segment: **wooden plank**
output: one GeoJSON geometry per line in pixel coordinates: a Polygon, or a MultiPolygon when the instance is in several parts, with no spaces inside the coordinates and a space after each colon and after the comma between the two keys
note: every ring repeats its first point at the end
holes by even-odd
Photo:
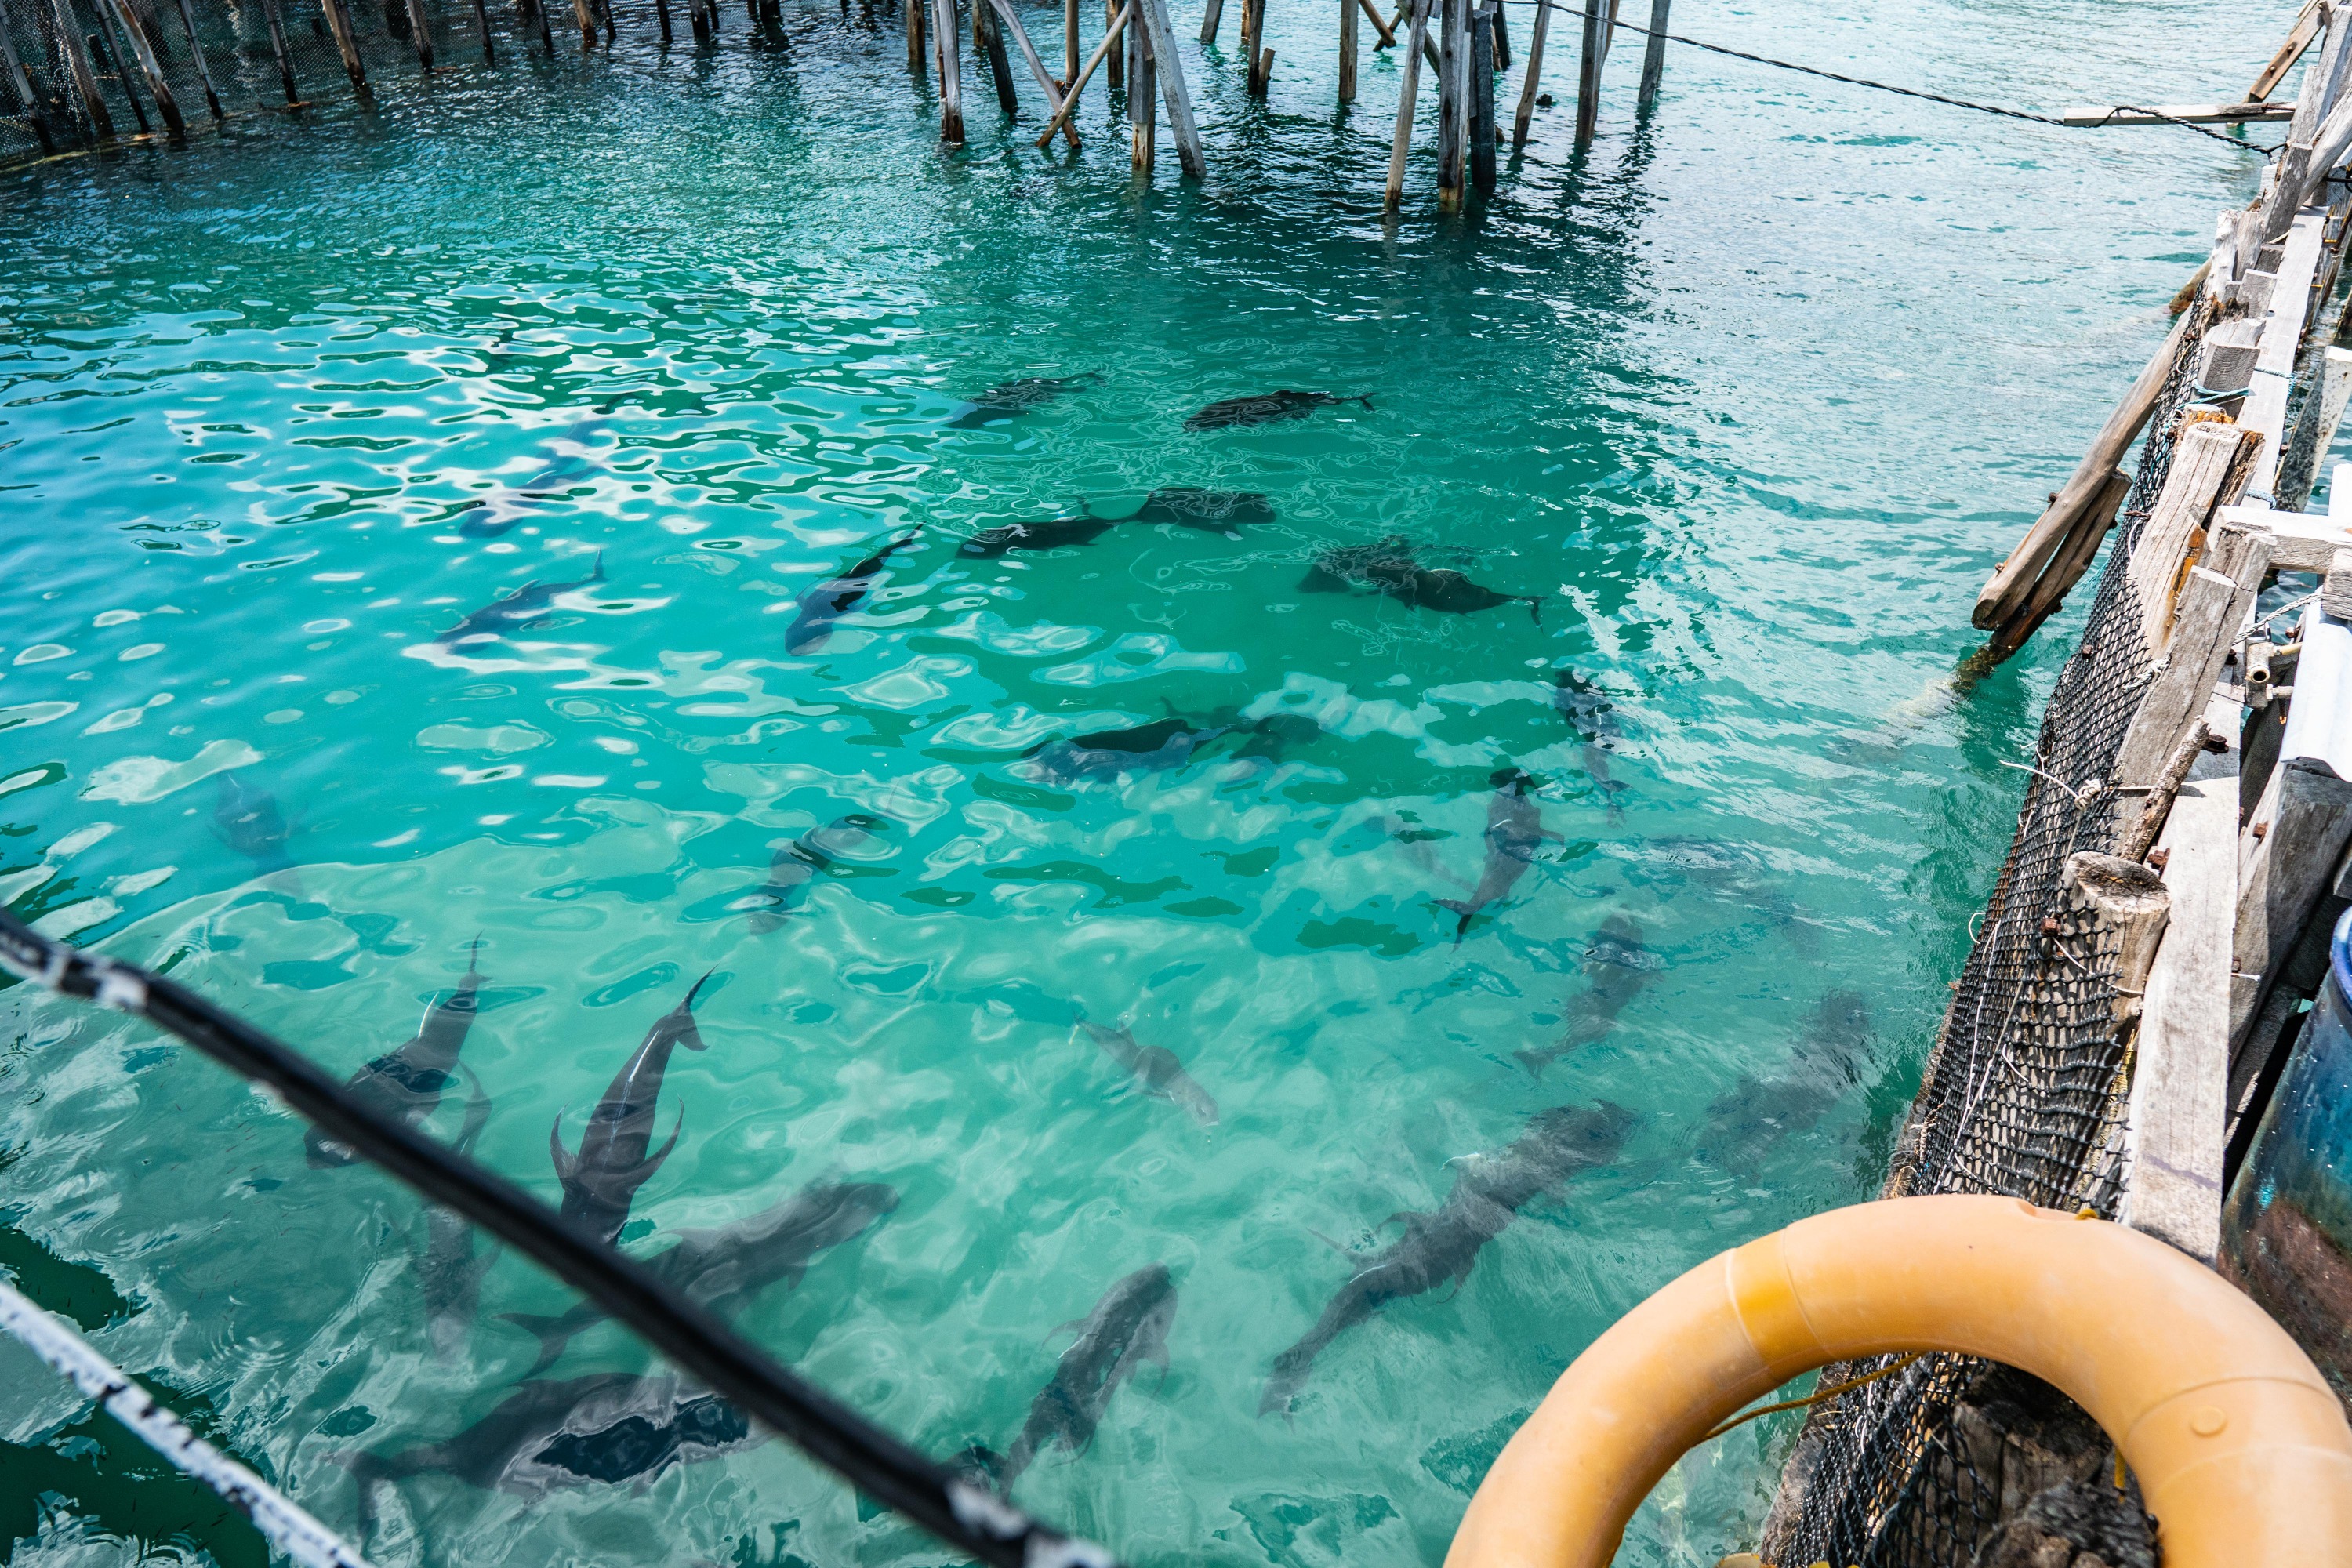
{"type": "Polygon", "coordinates": [[[2126,1140],[2128,1172],[2119,1219],[2210,1265],[2218,1250],[2228,1064],[2228,1003],[2232,913],[2236,905],[2237,757],[2232,752],[2200,753],[2173,806],[2158,847],[2166,856],[2163,876],[2168,897],[2168,921],[2146,983],[2130,1092],[2126,1140]]]}
{"type": "Polygon", "coordinates": [[[2276,285],[2264,315],[2251,392],[2239,416],[2240,424],[2264,435],[2264,448],[2256,458],[2247,493],[2265,497],[2272,495],[2285,429],[2285,414],[2303,331],[2309,282],[2316,271],[2326,227],[2326,210],[2312,207],[2295,215],[2289,230],[2276,285]]]}
{"type": "Polygon", "coordinates": [[[2298,938],[2352,839],[2352,785],[2322,759],[2290,755],[2273,773],[2240,843],[2235,931],[2231,1038],[2241,1041],[2253,1020],[2277,965],[2298,938]]]}
{"type": "Polygon", "coordinates": [[[2181,586],[2192,541],[2206,530],[2222,485],[2235,459],[2244,432],[2232,424],[2207,420],[2191,426],[2179,437],[2168,475],[2126,569],[2139,609],[2141,643],[2152,656],[2163,648],[2172,623],[2175,598],[2181,586]]]}
{"type": "Polygon", "coordinates": [[[2114,523],[2131,486],[2131,478],[2119,469],[2113,471],[2092,508],[2083,514],[2014,619],[1992,634],[1983,657],[1994,665],[2005,659],[2025,642],[2063,604],[2066,595],[2084,574],[2114,523]]]}
{"type": "Polygon", "coordinates": [[[174,137],[185,137],[185,123],[172,89],[150,42],[124,0],[100,0],[112,7],[112,17],[121,32],[126,36],[138,65],[169,131],[174,137]]]}
{"type": "Polygon", "coordinates": [[[2320,30],[2320,0],[2307,0],[2285,39],[2245,94],[2247,101],[2260,101],[2267,99],[2320,30]]]}
{"type": "Polygon", "coordinates": [[[2231,124],[2275,122],[2292,120],[2294,106],[2256,101],[2230,104],[2183,104],[2149,106],[2156,113],[2112,107],[2088,106],[2063,109],[2058,117],[2064,125],[2078,127],[2151,126],[2179,122],[2197,124],[2231,124]]]}
{"type": "Polygon", "coordinates": [[[2032,585],[2077,519],[2093,504],[2105,482],[2149,417],[2179,347],[2199,311],[2184,313],[2095,437],[2087,453],[2056,496],[1980,591],[1970,619],[1979,629],[1991,630],[2012,619],[2032,591],[2032,585]]]}
{"type": "Polygon", "coordinates": [[[2112,783],[2123,788],[2150,784],[2189,723],[2203,710],[2213,684],[2253,601],[2270,561],[2270,535],[2230,529],[2216,523],[2206,557],[2213,564],[2194,566],[2179,598],[2172,634],[2160,661],[2161,668],[2133,718],[2118,754],[2112,783]]]}
{"type": "Polygon", "coordinates": [[[2332,76],[2342,68],[2346,12],[2341,6],[2331,9],[2325,29],[2326,42],[2320,54],[2305,71],[2283,155],[2265,171],[2269,182],[2263,205],[2263,233],[2266,244],[2283,239],[2293,216],[2307,198],[2312,165],[2322,121],[2334,96],[2332,76]]]}
{"type": "Polygon", "coordinates": [[[1355,100],[1358,90],[1360,11],[1366,7],[1369,0],[1339,0],[1339,34],[1338,101],[1343,108],[1355,100]]]}
{"type": "Polygon", "coordinates": [[[1188,85],[1178,53],[1164,0],[1140,0],[1141,15],[1150,42],[1154,73],[1179,155],[1181,171],[1187,177],[1198,179],[1205,177],[1205,154],[1190,100],[1188,85]]]}
{"type": "Polygon", "coordinates": [[[2352,543],[2352,517],[2338,519],[2313,514],[2275,511],[2262,504],[2219,508],[2215,521],[2222,526],[2264,533],[2272,540],[2271,569],[2277,571],[2328,572],[2336,551],[2352,543]]]}
{"type": "Polygon", "coordinates": [[[1035,142],[1041,150],[1049,143],[1055,132],[1062,130],[1067,119],[1077,108],[1084,87],[1107,57],[1110,56],[1135,15],[1137,0],[1129,0],[1115,17],[1064,99],[1061,106],[1035,142]]]}
{"type": "Polygon", "coordinates": [[[1671,0],[1653,0],[1637,103],[1637,114],[1646,114],[1652,110],[1661,85],[1671,0]]]}
{"type": "Polygon", "coordinates": [[[1524,80],[1515,117],[1512,142],[1514,149],[1523,148],[1528,140],[1531,117],[1538,93],[1538,85],[1545,42],[1553,4],[1544,3],[1538,5],[1531,29],[1524,80]]]}
{"type": "Polygon", "coordinates": [[[1007,0],[989,0],[1003,26],[1010,31],[1055,117],[1059,119],[1061,131],[1073,149],[1081,144],[1066,117],[1061,117],[1062,97],[1059,85],[1048,75],[1017,14],[1007,0]]]}
{"type": "Polygon", "coordinates": [[[2299,513],[2306,506],[2321,456],[2331,448],[2347,403],[2352,401],[2352,350],[2330,345],[2323,353],[2315,383],[2307,393],[2289,439],[2273,489],[2277,509],[2299,513]]]}
{"type": "Polygon", "coordinates": [[[1411,142],[1423,49],[1425,44],[1430,0],[1412,0],[1409,45],[1403,67],[1399,105],[1384,199],[1384,210],[1394,211],[1401,205],[1405,165],[1411,142]]]}

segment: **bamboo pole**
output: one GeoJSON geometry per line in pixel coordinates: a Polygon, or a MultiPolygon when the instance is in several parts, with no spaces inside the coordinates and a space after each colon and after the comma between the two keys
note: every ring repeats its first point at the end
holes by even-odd
{"type": "Polygon", "coordinates": [[[301,103],[291,67],[278,0],[262,0],[264,14],[288,105],[294,108],[301,103]]]}
{"type": "Polygon", "coordinates": [[[1466,134],[1465,91],[1468,80],[1467,0],[1440,0],[1438,109],[1438,203],[1441,213],[1458,212],[1463,203],[1466,134]]]}
{"type": "Polygon", "coordinates": [[[1554,6],[1549,0],[1539,0],[1530,35],[1524,81],[1515,118],[1512,144],[1515,150],[1525,146],[1529,138],[1531,116],[1538,95],[1538,83],[1549,18],[1554,6]]]}
{"type": "Polygon", "coordinates": [[[1205,154],[1190,100],[1189,86],[1177,53],[1171,26],[1164,0],[1141,0],[1141,15],[1150,42],[1155,77],[1179,156],[1181,172],[1187,177],[1197,179],[1205,177],[1205,154]]]}
{"type": "Polygon", "coordinates": [[[117,27],[126,37],[133,55],[171,135],[184,138],[187,130],[175,97],[149,41],[129,8],[128,0],[109,0],[117,27]]]}
{"type": "Polygon", "coordinates": [[[1401,206],[1406,161],[1412,136],[1423,48],[1425,42],[1430,0],[1412,0],[1410,41],[1407,51],[1384,200],[1385,210],[1395,211],[1401,206]]]}
{"type": "Polygon", "coordinates": [[[142,134],[152,134],[152,128],[145,114],[143,105],[131,82],[129,65],[122,58],[121,38],[117,35],[110,43],[105,34],[115,34],[118,25],[105,0],[97,0],[96,6],[102,32],[87,35],[87,39],[99,60],[114,78],[123,93],[142,134]]]}
{"type": "MultiPolygon", "coordinates": [[[[1047,100],[1050,110],[1057,113],[1061,110],[1063,96],[1060,85],[1048,75],[1024,26],[1007,0],[990,0],[1001,26],[1010,30],[1024,60],[1047,100]]],[[[1065,119],[1061,130],[1073,149],[1081,145],[1076,133],[1065,119]]]]}
{"type": "MultiPolygon", "coordinates": [[[[178,0],[178,7],[187,37],[191,55],[195,63],[210,114],[216,123],[226,117],[200,42],[192,0],[178,0]]],[[[0,25],[0,30],[5,30],[5,25],[0,25]]]]}
{"type": "Polygon", "coordinates": [[[10,85],[25,104],[28,120],[44,151],[55,151],[55,144],[48,127],[45,102],[37,98],[31,76],[16,52],[9,34],[10,23],[5,1],[0,0],[0,67],[5,67],[10,85]]]}
{"type": "Polygon", "coordinates": [[[1343,107],[1355,101],[1358,89],[1358,56],[1360,0],[1339,0],[1340,22],[1339,54],[1338,101],[1343,107]]]}
{"type": "Polygon", "coordinates": [[[1662,80],[1671,0],[1653,0],[1637,102],[1637,114],[1647,114],[1654,107],[1662,80]]]}
{"type": "Polygon", "coordinates": [[[961,147],[966,141],[961,90],[960,43],[955,10],[955,0],[935,0],[934,30],[937,41],[941,104],[941,142],[951,147],[961,147]]]}
{"type": "Polygon", "coordinates": [[[1129,0],[1126,7],[1121,10],[1110,26],[1064,98],[1061,106],[1035,142],[1041,150],[1047,145],[1055,132],[1061,131],[1078,104],[1083,88],[1108,55],[1134,16],[1137,0],[1129,0]]]}
{"type": "Polygon", "coordinates": [[[92,65],[81,36],[78,33],[65,0],[51,0],[52,12],[76,91],[82,100],[84,118],[89,121],[95,136],[100,140],[112,137],[115,133],[110,109],[100,94],[92,65]]]}
{"type": "Polygon", "coordinates": [[[1604,45],[1601,37],[1602,0],[1585,0],[1582,43],[1576,118],[1575,141],[1580,148],[1590,142],[1596,132],[1601,68],[1604,45]]]}
{"type": "Polygon", "coordinates": [[[363,64],[357,48],[353,28],[349,13],[342,0],[321,0],[321,5],[342,61],[355,91],[364,95],[369,91],[363,64]]]}

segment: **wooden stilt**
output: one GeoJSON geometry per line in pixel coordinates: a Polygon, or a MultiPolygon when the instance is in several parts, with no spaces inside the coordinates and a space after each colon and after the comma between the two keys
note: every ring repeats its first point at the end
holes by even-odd
{"type": "MultiPolygon", "coordinates": [[[[1112,50],[1107,58],[1107,89],[1112,92],[1120,91],[1126,79],[1125,66],[1126,47],[1122,47],[1112,50]]],[[[1121,7],[1122,0],[1105,0],[1107,24],[1115,19],[1121,7]]]]}
{"type": "Polygon", "coordinates": [[[1118,14],[1064,97],[1061,107],[1035,142],[1041,150],[1049,143],[1054,134],[1066,127],[1068,118],[1077,107],[1083,88],[1105,59],[1113,54],[1119,39],[1135,14],[1136,0],[1130,0],[1118,14]]]}
{"type": "Polygon", "coordinates": [[[357,48],[353,26],[344,0],[321,0],[322,9],[354,90],[364,95],[368,90],[364,67],[357,48]]]}
{"type": "Polygon", "coordinates": [[[1496,187],[1496,131],[1495,114],[1495,38],[1499,5],[1490,5],[1473,15],[1470,37],[1468,141],[1471,184],[1482,196],[1492,197],[1496,187]]]}
{"type": "Polygon", "coordinates": [[[1423,46],[1425,42],[1430,0],[1412,0],[1410,35],[1384,201],[1385,209],[1394,211],[1401,205],[1405,165],[1412,129],[1423,46]]]}
{"type": "MultiPolygon", "coordinates": [[[[172,136],[184,137],[186,127],[175,98],[155,54],[125,0],[108,0],[118,31],[126,39],[158,107],[158,110],[172,136]]],[[[126,77],[124,84],[127,94],[130,86],[126,77]]]]}
{"type": "Polygon", "coordinates": [[[1339,0],[1340,18],[1339,63],[1338,101],[1343,107],[1355,101],[1358,87],[1358,19],[1360,7],[1360,0],[1339,0]]]}
{"type": "Polygon", "coordinates": [[[908,70],[919,83],[927,80],[925,23],[928,0],[904,0],[908,70]]]}
{"type": "MultiPolygon", "coordinates": [[[[1064,97],[1062,87],[1048,75],[1010,0],[990,0],[1001,28],[1010,31],[1055,117],[1059,117],[1064,97]]],[[[1061,129],[1073,149],[1079,147],[1078,138],[1066,118],[1061,118],[1061,129]]],[[[1071,76],[1076,75],[1074,66],[1071,76]]]]}
{"type": "Polygon", "coordinates": [[[1636,111],[1646,115],[1653,108],[1661,84],[1671,0],[1652,0],[1648,36],[1646,40],[1636,111]]]}
{"type": "Polygon", "coordinates": [[[1458,212],[1463,201],[1467,118],[1465,91],[1468,82],[1468,0],[1440,0],[1438,153],[1439,156],[1438,203],[1441,212],[1458,212]]]}
{"type": "Polygon", "coordinates": [[[65,0],[51,0],[53,15],[76,91],[83,104],[83,114],[97,139],[110,138],[115,134],[110,113],[100,91],[92,64],[83,40],[76,27],[65,0]]]}
{"type": "MultiPolygon", "coordinates": [[[[191,0],[179,0],[178,8],[187,38],[191,56],[195,63],[211,117],[217,122],[225,119],[225,113],[203,51],[191,0]]],[[[5,31],[5,26],[0,24],[0,31],[5,31]]]]}
{"type": "Polygon", "coordinates": [[[673,35],[668,0],[656,0],[658,29],[661,42],[666,45],[672,42],[673,35]]]}
{"type": "MultiPolygon", "coordinates": [[[[1157,120],[1153,55],[1149,26],[1130,26],[1127,33],[1129,78],[1128,110],[1133,134],[1131,162],[1133,173],[1148,180],[1152,174],[1155,161],[1157,120]]],[[[1149,0],[1139,0],[1139,6],[1149,0]]]]}
{"type": "MultiPolygon", "coordinates": [[[[605,42],[608,47],[614,41],[615,26],[612,0],[598,0],[605,42]]],[[[411,0],[412,4],[421,4],[421,0],[411,0]]]]}
{"type": "Polygon", "coordinates": [[[1531,30],[1524,82],[1515,118],[1512,143],[1515,150],[1524,147],[1528,139],[1531,116],[1536,104],[1544,47],[1552,5],[1547,0],[1538,5],[1531,30]]]}
{"type": "Polygon", "coordinates": [[[1580,72],[1575,137],[1579,147],[1590,142],[1596,132],[1602,43],[1601,39],[1604,0],[1585,0],[1581,61],[1580,72]]]}
{"type": "Polygon", "coordinates": [[[1200,42],[1204,46],[1213,45],[1217,40],[1221,25],[1222,8],[1222,0],[1205,0],[1202,23],[1199,37],[1200,42]]]}
{"type": "Polygon", "coordinates": [[[1390,24],[1382,18],[1372,0],[1355,0],[1363,16],[1370,21],[1379,36],[1379,41],[1375,46],[1375,52],[1395,47],[1396,40],[1390,24]]]}
{"type": "MultiPolygon", "coordinates": [[[[495,68],[496,63],[495,46],[485,0],[472,0],[486,67],[495,68]]],[[[665,25],[664,35],[667,40],[667,0],[656,0],[662,6],[665,25]]]]}
{"type": "Polygon", "coordinates": [[[1064,71],[1057,87],[1057,92],[1066,93],[1076,80],[1081,65],[1080,15],[1078,0],[1063,0],[1064,71]]]}
{"type": "Polygon", "coordinates": [[[1490,28],[1494,59],[1493,69],[1499,72],[1508,71],[1512,63],[1504,8],[1501,0],[1489,0],[1485,7],[1490,28]]]}
{"type": "Polygon", "coordinates": [[[540,0],[535,7],[543,46],[551,58],[556,51],[551,31],[551,25],[549,16],[549,5],[551,0],[540,0]]]}
{"type": "Polygon", "coordinates": [[[573,0],[575,23],[581,30],[583,53],[593,50],[595,43],[595,18],[592,0],[573,0]]]}
{"type": "Polygon", "coordinates": [[[941,142],[951,147],[961,147],[966,142],[961,95],[960,42],[954,0],[932,0],[935,6],[933,28],[938,43],[941,110],[941,142]]]}
{"type": "Polygon", "coordinates": [[[421,69],[427,72],[435,68],[435,53],[431,37],[429,20],[423,7],[423,0],[405,0],[408,19],[421,69]]]}
{"type": "Polygon", "coordinates": [[[47,123],[54,106],[37,96],[33,78],[16,52],[9,36],[10,22],[5,0],[0,0],[0,68],[5,68],[9,84],[25,104],[28,120],[44,151],[54,151],[56,145],[47,123]]]}
{"type": "MultiPolygon", "coordinates": [[[[131,83],[127,64],[121,58],[119,35],[111,45],[100,33],[86,34],[86,40],[94,57],[109,75],[113,76],[123,93],[142,134],[151,134],[152,128],[146,116],[142,103],[131,83]]],[[[99,0],[98,10],[103,33],[114,33],[117,25],[104,0],[99,0]]]]}
{"type": "Polygon", "coordinates": [[[1177,51],[1165,0],[1139,0],[1140,15],[1148,34],[1153,75],[1165,109],[1183,175],[1196,179],[1205,177],[1205,155],[1190,101],[1189,89],[1177,51]]]}
{"type": "Polygon", "coordinates": [[[1238,22],[1239,33],[1238,45],[1244,58],[1244,64],[1254,63],[1255,47],[1254,6],[1251,0],[1241,0],[1238,22]]]}
{"type": "Polygon", "coordinates": [[[288,106],[294,106],[301,103],[292,70],[278,0],[262,0],[264,14],[288,106]]]}
{"type": "Polygon", "coordinates": [[[977,29],[981,34],[1000,106],[1008,120],[1018,121],[1019,101],[1005,45],[1003,27],[992,5],[982,0],[973,0],[972,7],[977,29]]]}

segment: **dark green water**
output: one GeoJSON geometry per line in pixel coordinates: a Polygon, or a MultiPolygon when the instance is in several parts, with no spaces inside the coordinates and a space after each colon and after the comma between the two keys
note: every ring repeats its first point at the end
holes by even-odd
{"type": "MultiPolygon", "coordinates": [[[[549,1125],[568,1140],[642,1033],[702,973],[701,1054],[679,1054],[660,1115],[685,1129],[624,1238],[643,1254],[824,1180],[888,1184],[896,1212],[740,1314],[762,1343],[933,1453],[1011,1443],[1061,1347],[1047,1332],[1154,1260],[1176,1279],[1169,1368],[1118,1389],[1087,1452],[1040,1460],[1019,1495],[1138,1562],[1433,1563],[1502,1437],[1612,1318],[1693,1262],[1809,1212],[1869,1195],[2007,834],[2038,709],[2082,607],[1963,701],[1945,692],[1974,590],[2164,331],[2162,309],[2258,160],[2181,132],[2062,133],[1681,53],[1654,122],[1632,124],[1630,47],[1588,156],[1553,110],[1491,207],[1440,222],[1423,156],[1401,224],[1377,215],[1397,69],[1381,56],[1353,114],[1333,114],[1329,6],[1274,7],[1272,98],[1255,106],[1226,55],[1185,47],[1213,175],[1137,186],[1108,107],[1089,104],[1083,155],[1036,155],[969,81],[970,148],[942,158],[893,28],[795,12],[790,46],[659,53],[633,13],[614,58],[383,77],[373,113],[329,94],[307,119],[0,174],[0,889],[47,929],[172,971],[346,1072],[404,1041],[481,936],[485,1004],[463,1056],[491,1101],[478,1154],[554,1200],[549,1125]],[[1259,1413],[1270,1370],[1357,1267],[1326,1248],[1392,1243],[1391,1214],[1439,1209],[1462,1167],[1559,1107],[1622,1109],[1622,1142],[1524,1207],[1460,1284],[1395,1301],[1325,1348],[1290,1415],[1259,1413]],[[1168,485],[1262,494],[1275,517],[1225,532],[1130,522],[1066,552],[994,561],[958,553],[972,531],[1089,509],[1117,518],[1168,485]],[[1301,585],[1318,552],[1399,535],[1517,603],[1463,615],[1301,585]],[[1076,785],[1023,755],[1039,742],[1175,715],[1225,731],[1181,766],[1076,785]],[[1529,771],[1547,841],[1509,893],[1453,942],[1498,768],[1529,771]],[[798,835],[853,812],[884,824],[772,931],[729,909],[798,835]],[[919,526],[876,595],[803,655],[785,634],[815,584],[919,526]],[[1215,1128],[1135,1089],[1079,1020],[1171,1050],[1219,1107],[1215,1128]],[[1187,432],[1200,405],[1281,386],[1370,397],[1265,427],[1187,432]],[[534,624],[470,644],[435,638],[525,581],[579,583],[534,624]],[[1091,377],[1003,424],[953,423],[962,399],[1030,375],[1091,377]],[[1607,777],[1550,698],[1566,668],[1611,703],[1607,777]],[[267,795],[288,831],[275,846],[223,830],[267,795]],[[1581,1033],[1538,1079],[1516,1058],[1581,1033]]],[[[0,1003],[8,1265],[38,1293],[100,1271],[123,1310],[79,1309],[108,1354],[210,1410],[219,1436],[339,1528],[358,1519],[345,1454],[438,1440],[489,1410],[532,1365],[534,1342],[496,1314],[560,1312],[561,1289],[501,1259],[444,1360],[425,1327],[416,1203],[368,1171],[308,1168],[295,1120],[148,1031],[16,991],[0,1003]]],[[[2228,97],[2292,19],[2182,4],[1866,4],[1676,13],[1689,31],[1765,53],[2022,106],[2228,97]]],[[[774,1444],[527,1502],[435,1475],[400,1483],[368,1544],[382,1563],[942,1563],[943,1552],[774,1444]]],[[[154,1479],[14,1349],[0,1349],[0,1485],[58,1499],[16,1552],[45,1565],[253,1547],[154,1479]]],[[[1790,1427],[1761,1422],[1686,1459],[1636,1521],[1621,1562],[1697,1563],[1753,1542],[1790,1427]]],[[[609,1325],[572,1341],[553,1378],[646,1367],[609,1325]]]]}

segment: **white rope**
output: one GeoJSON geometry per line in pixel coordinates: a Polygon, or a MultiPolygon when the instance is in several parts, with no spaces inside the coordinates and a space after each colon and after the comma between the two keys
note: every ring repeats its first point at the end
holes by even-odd
{"type": "Polygon", "coordinates": [[[118,1421],[176,1468],[206,1485],[250,1518],[268,1541],[303,1568],[371,1568],[366,1560],[319,1521],[251,1471],[196,1436],[176,1415],[162,1405],[68,1326],[0,1279],[0,1326],[89,1396],[100,1400],[118,1421]]]}

